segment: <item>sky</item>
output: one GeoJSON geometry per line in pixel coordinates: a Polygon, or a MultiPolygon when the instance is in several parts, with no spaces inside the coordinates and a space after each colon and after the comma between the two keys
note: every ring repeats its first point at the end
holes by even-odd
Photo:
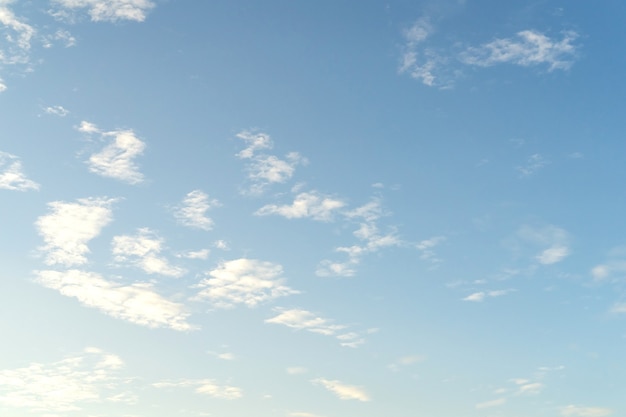
{"type": "Polygon", "coordinates": [[[11,417],[458,417],[617,417],[626,415],[626,261],[625,130],[626,60],[621,47],[626,40],[626,5],[623,1],[367,0],[362,1],[0,0],[0,415],[11,417]]]}

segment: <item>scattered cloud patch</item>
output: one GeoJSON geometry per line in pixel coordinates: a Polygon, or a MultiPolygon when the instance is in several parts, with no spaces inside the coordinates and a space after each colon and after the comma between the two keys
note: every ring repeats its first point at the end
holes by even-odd
{"type": "Polygon", "coordinates": [[[500,398],[493,400],[479,403],[475,405],[476,410],[477,409],[482,409],[495,407],[500,406],[506,403],[506,399],[504,398],[500,398]]]}
{"type": "Polygon", "coordinates": [[[515,37],[497,39],[477,47],[470,47],[462,53],[461,58],[465,64],[483,67],[488,67],[498,64],[507,63],[525,67],[543,65],[547,66],[548,71],[569,69],[577,57],[577,47],[573,42],[579,37],[574,31],[563,32],[560,39],[551,38],[541,32],[532,30],[525,30],[517,33],[515,37]]]}
{"type": "Polygon", "coordinates": [[[119,263],[127,263],[139,268],[149,274],[157,274],[175,277],[179,277],[187,273],[184,269],[170,265],[166,259],[160,256],[164,240],[148,228],[140,228],[135,235],[125,235],[115,236],[112,241],[112,252],[114,256],[114,260],[119,263]]]}
{"type": "Polygon", "coordinates": [[[148,12],[155,6],[153,2],[148,0],[53,0],[53,3],[62,9],[56,11],[56,16],[63,16],[68,12],[72,12],[79,9],[85,9],[93,22],[116,22],[126,20],[140,22],[144,21],[148,12]]]}
{"type": "Polygon", "coordinates": [[[89,122],[83,121],[77,130],[87,134],[95,134],[99,135],[101,141],[110,142],[99,152],[95,153],[90,156],[87,162],[90,171],[94,173],[102,176],[119,180],[132,184],[136,184],[142,182],[144,178],[134,161],[136,157],[140,156],[144,151],[146,146],[144,142],[137,138],[132,130],[101,131],[97,126],[89,122]]]}
{"type": "Polygon", "coordinates": [[[613,414],[613,410],[607,408],[593,407],[587,407],[571,405],[561,408],[561,416],[568,417],[605,417],[613,414]]]}
{"type": "Polygon", "coordinates": [[[332,336],[338,339],[341,346],[348,347],[356,347],[366,342],[360,333],[351,331],[346,331],[347,326],[334,324],[333,321],[320,317],[309,311],[301,309],[284,309],[278,308],[273,310],[279,314],[265,321],[266,323],[283,325],[298,330],[303,330],[328,336],[332,336]]]}
{"type": "MultiPolygon", "coordinates": [[[[27,178],[23,170],[21,161],[17,156],[4,152],[0,151],[0,189],[14,190],[17,191],[38,190],[40,186],[39,184],[27,178]]],[[[0,91],[2,90],[0,86],[0,91]]]]}
{"type": "Polygon", "coordinates": [[[206,216],[206,212],[213,207],[219,206],[219,202],[216,200],[210,200],[208,195],[200,190],[195,190],[188,193],[183,200],[182,204],[175,208],[174,215],[180,224],[188,227],[201,229],[207,231],[211,230],[213,226],[213,220],[206,216]]]}
{"type": "Polygon", "coordinates": [[[55,33],[48,35],[44,36],[42,40],[44,48],[49,48],[53,47],[55,42],[62,42],[66,48],[75,46],[77,41],[75,37],[68,31],[63,29],[58,29],[55,33]]]}
{"type": "Polygon", "coordinates": [[[196,393],[210,396],[210,397],[227,400],[233,400],[241,398],[243,396],[243,392],[241,388],[233,386],[220,384],[211,379],[184,379],[186,380],[172,381],[165,381],[152,384],[153,387],[158,388],[183,388],[192,387],[196,393]]]}
{"type": "Polygon", "coordinates": [[[473,293],[462,299],[465,301],[480,302],[485,301],[485,298],[492,297],[498,297],[506,295],[516,290],[512,289],[505,289],[507,290],[502,290],[482,291],[473,293]]]}
{"type": "Polygon", "coordinates": [[[364,402],[370,401],[370,398],[366,392],[361,387],[345,384],[337,380],[330,380],[323,378],[316,378],[311,381],[313,384],[322,386],[336,395],[340,400],[356,400],[364,402]]]}
{"type": "Polygon", "coordinates": [[[524,224],[518,231],[518,236],[523,240],[536,245],[546,247],[534,257],[538,262],[544,265],[554,264],[562,261],[570,254],[569,245],[569,234],[564,229],[551,225],[543,227],[532,227],[524,224]]]}
{"type": "Polygon", "coordinates": [[[248,307],[254,307],[260,304],[277,298],[300,293],[283,284],[285,280],[282,276],[283,271],[281,265],[252,259],[241,258],[220,263],[217,267],[206,274],[210,277],[202,280],[197,286],[200,290],[194,298],[196,300],[207,300],[217,308],[229,308],[241,303],[248,307]]]}
{"type": "Polygon", "coordinates": [[[87,243],[99,235],[102,229],[111,222],[112,218],[111,206],[115,199],[105,198],[85,198],[73,203],[58,201],[47,203],[51,213],[38,218],[35,224],[45,243],[40,249],[46,253],[45,264],[50,265],[58,264],[66,266],[81,265],[87,263],[86,255],[90,252],[87,243]]]}
{"type": "Polygon", "coordinates": [[[204,260],[208,259],[210,253],[210,249],[200,249],[202,250],[194,251],[188,251],[180,253],[176,255],[178,258],[193,259],[200,260],[204,260]]]}
{"type": "Polygon", "coordinates": [[[321,195],[315,191],[298,194],[291,205],[278,206],[273,204],[264,206],[257,210],[255,214],[259,216],[271,215],[273,214],[282,216],[290,219],[295,218],[310,218],[314,220],[327,222],[332,220],[334,213],[345,205],[344,201],[321,195]]]}
{"type": "Polygon", "coordinates": [[[8,7],[11,1],[0,1],[0,34],[2,34],[3,42],[0,52],[0,64],[8,65],[25,64],[29,63],[29,55],[31,47],[31,42],[36,33],[35,28],[29,25],[15,15],[12,10],[8,7]]]}
{"type": "Polygon", "coordinates": [[[84,405],[102,403],[116,399],[132,402],[133,396],[119,390],[127,382],[119,376],[119,371],[124,367],[124,363],[119,357],[96,348],[87,348],[81,353],[50,364],[33,363],[23,368],[0,370],[0,404],[10,407],[26,409],[39,415],[52,415],[46,413],[60,413],[79,412],[84,405]]]}
{"type": "Polygon", "coordinates": [[[447,239],[443,236],[434,236],[434,237],[421,241],[416,244],[416,248],[421,252],[420,259],[430,262],[434,264],[438,264],[443,261],[439,258],[434,250],[434,248],[444,242],[447,239]]]}
{"type": "Polygon", "coordinates": [[[6,91],[7,87],[3,80],[0,77],[0,93],[4,91],[6,91]]]}
{"type": "Polygon", "coordinates": [[[55,115],[60,117],[64,117],[68,115],[70,112],[62,106],[58,105],[56,106],[49,106],[44,108],[44,110],[46,114],[55,115]]]}
{"type": "Polygon", "coordinates": [[[518,166],[516,169],[520,172],[520,176],[523,178],[532,176],[541,169],[549,163],[542,155],[536,153],[536,154],[531,155],[523,166],[518,166]]]}
{"type": "Polygon", "coordinates": [[[65,296],[77,298],[81,304],[98,309],[110,316],[151,328],[164,327],[180,331],[189,331],[195,328],[186,321],[189,315],[183,305],[170,301],[155,292],[151,283],[135,283],[127,285],[105,279],[100,275],[96,273],[77,270],[59,271],[44,270],[35,272],[37,277],[36,281],[46,287],[55,289],[65,296]]]}

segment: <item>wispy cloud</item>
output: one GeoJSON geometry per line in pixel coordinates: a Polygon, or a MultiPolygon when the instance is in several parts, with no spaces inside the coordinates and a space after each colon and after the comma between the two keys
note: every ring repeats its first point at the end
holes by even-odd
{"type": "Polygon", "coordinates": [[[170,265],[168,261],[160,255],[164,241],[161,237],[157,236],[155,232],[147,228],[140,228],[135,235],[125,235],[115,236],[112,241],[112,251],[115,261],[121,263],[128,263],[141,269],[148,274],[159,274],[168,276],[179,277],[186,273],[185,269],[170,265]]]}
{"type": "Polygon", "coordinates": [[[261,207],[255,214],[259,216],[270,215],[274,214],[289,218],[310,218],[314,220],[327,222],[332,220],[334,213],[345,205],[343,201],[327,196],[320,195],[317,191],[312,191],[298,194],[291,205],[284,205],[280,206],[272,204],[261,207]]]}
{"type": "Polygon", "coordinates": [[[29,25],[15,15],[12,10],[8,7],[11,1],[0,1],[0,32],[4,41],[0,50],[0,63],[5,65],[24,64],[28,63],[31,46],[31,42],[36,33],[35,28],[29,25]]]}
{"type": "Polygon", "coordinates": [[[204,260],[208,259],[210,253],[210,249],[200,249],[202,250],[192,251],[188,251],[180,253],[179,252],[176,256],[179,258],[192,259],[204,260]]]}
{"type": "Polygon", "coordinates": [[[353,331],[346,330],[348,326],[336,324],[331,320],[320,317],[309,311],[301,309],[286,309],[278,308],[273,310],[279,314],[264,321],[267,323],[283,325],[298,330],[303,330],[328,336],[332,336],[338,339],[341,346],[350,347],[357,347],[365,342],[362,333],[353,331]]]}
{"type": "Polygon", "coordinates": [[[547,247],[534,257],[538,262],[545,265],[554,264],[562,261],[570,254],[569,243],[569,234],[564,229],[551,225],[543,227],[533,227],[526,225],[518,229],[518,236],[524,240],[533,244],[545,247],[547,247]]]}
{"type": "Polygon", "coordinates": [[[79,412],[84,405],[112,401],[111,398],[124,399],[130,402],[134,401],[134,396],[124,393],[121,389],[125,382],[119,375],[119,370],[124,367],[124,363],[119,357],[96,348],[87,348],[81,353],[50,364],[32,363],[26,367],[14,369],[0,370],[0,404],[7,407],[16,408],[23,408],[37,414],[79,412]]]}
{"type": "Polygon", "coordinates": [[[283,284],[285,280],[282,276],[283,271],[281,265],[252,259],[241,258],[220,263],[217,267],[207,273],[209,277],[202,280],[197,286],[200,290],[194,298],[196,300],[207,300],[214,306],[218,308],[229,308],[241,303],[248,307],[254,307],[262,303],[281,297],[299,293],[283,284]]]}
{"type": "Polygon", "coordinates": [[[277,183],[284,183],[292,177],[295,171],[296,166],[308,162],[298,152],[291,152],[286,155],[286,159],[281,159],[275,156],[264,153],[257,153],[258,151],[273,148],[273,143],[269,135],[265,133],[246,130],[237,134],[236,137],[244,141],[248,146],[237,154],[239,158],[248,161],[247,165],[248,177],[252,184],[249,191],[254,194],[261,194],[269,185],[277,183]]]}
{"type": "Polygon", "coordinates": [[[482,409],[495,407],[503,405],[507,402],[505,398],[500,398],[498,399],[492,400],[476,404],[475,407],[477,409],[482,409]]]}
{"type": "Polygon", "coordinates": [[[530,156],[527,160],[525,164],[516,168],[522,178],[529,177],[533,175],[541,169],[548,164],[548,161],[541,155],[537,153],[530,156]]]}
{"type": "Polygon", "coordinates": [[[99,235],[102,229],[111,222],[112,218],[111,206],[115,199],[105,198],[85,198],[73,203],[58,201],[48,203],[51,213],[38,218],[35,224],[45,243],[41,250],[46,253],[45,263],[49,265],[61,264],[66,266],[81,265],[87,262],[86,254],[90,252],[87,243],[99,235]]]}
{"type": "Polygon", "coordinates": [[[53,15],[67,17],[66,13],[85,8],[92,21],[97,22],[103,21],[114,22],[126,20],[141,22],[145,20],[147,13],[155,6],[153,2],[148,0],[53,0],[53,4],[57,5],[60,9],[53,12],[53,15]]]}
{"type": "Polygon", "coordinates": [[[180,205],[175,208],[174,215],[180,224],[188,227],[201,229],[207,231],[211,230],[213,226],[213,220],[205,215],[209,209],[220,205],[218,201],[209,199],[208,195],[200,190],[193,190],[187,194],[180,205]]]}
{"type": "Polygon", "coordinates": [[[425,18],[420,18],[408,29],[403,32],[405,43],[400,65],[399,70],[400,73],[406,73],[413,78],[418,80],[427,86],[448,87],[448,82],[441,79],[438,72],[447,59],[433,49],[424,46],[425,41],[433,34],[434,28],[429,19],[425,18]]]}
{"type": "Polygon", "coordinates": [[[577,406],[573,405],[569,405],[562,408],[561,411],[561,416],[568,417],[605,417],[613,414],[613,410],[606,408],[577,406]]]}
{"type": "Polygon", "coordinates": [[[310,381],[315,384],[322,386],[333,393],[339,398],[343,400],[356,400],[366,402],[371,400],[369,396],[362,387],[345,384],[337,380],[331,380],[323,378],[317,378],[310,381]]]}
{"type": "Polygon", "coordinates": [[[83,121],[78,128],[79,131],[88,134],[95,134],[99,135],[101,140],[109,143],[99,152],[92,154],[89,158],[87,162],[90,171],[101,176],[112,178],[132,184],[136,184],[143,181],[143,174],[140,173],[134,159],[139,156],[144,152],[146,146],[144,142],[137,138],[132,130],[124,130],[102,131],[95,125],[89,122],[83,121]]]}
{"type": "Polygon", "coordinates": [[[193,388],[196,393],[210,396],[210,397],[227,400],[233,400],[241,398],[243,396],[243,392],[241,388],[233,386],[220,384],[211,379],[183,379],[185,380],[171,381],[165,381],[152,384],[153,387],[158,388],[185,388],[189,387],[193,388]]]}
{"type": "Polygon", "coordinates": [[[411,355],[405,356],[399,358],[387,367],[393,371],[399,371],[401,368],[411,366],[426,360],[426,357],[422,355],[411,355]]]}
{"type": "Polygon", "coordinates": [[[20,191],[34,190],[38,190],[40,186],[39,184],[27,178],[23,170],[21,161],[17,156],[4,152],[0,151],[0,189],[4,189],[20,191]]]}
{"type": "Polygon", "coordinates": [[[480,302],[485,301],[485,298],[498,297],[503,296],[515,291],[514,289],[507,289],[503,290],[482,291],[473,293],[462,299],[465,301],[480,302]]]}
{"type": "Polygon", "coordinates": [[[560,39],[552,38],[538,31],[532,30],[525,30],[517,33],[515,37],[497,39],[477,47],[470,47],[460,56],[465,64],[486,67],[498,64],[508,63],[526,67],[541,65],[547,66],[550,72],[557,69],[564,70],[569,69],[575,60],[577,53],[577,47],[573,42],[579,37],[574,31],[563,32],[560,39]]]}
{"type": "Polygon", "coordinates": [[[110,316],[150,328],[165,327],[180,331],[189,331],[195,328],[186,321],[189,315],[183,305],[168,300],[153,290],[153,285],[149,283],[135,283],[127,285],[118,282],[106,280],[100,275],[96,273],[77,270],[59,271],[44,270],[35,272],[37,277],[36,281],[46,287],[58,290],[63,295],[76,298],[84,305],[98,309],[110,316]]]}
{"type": "Polygon", "coordinates": [[[64,117],[68,115],[70,112],[62,106],[58,105],[54,106],[49,106],[44,108],[44,110],[46,114],[55,115],[60,117],[64,117]]]}

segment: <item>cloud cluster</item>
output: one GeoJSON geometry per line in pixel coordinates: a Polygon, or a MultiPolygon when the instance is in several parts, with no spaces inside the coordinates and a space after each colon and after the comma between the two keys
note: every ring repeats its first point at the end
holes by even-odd
{"type": "Polygon", "coordinates": [[[539,31],[533,30],[519,31],[514,37],[498,38],[478,46],[467,46],[451,45],[443,50],[440,45],[430,41],[436,31],[429,18],[420,18],[408,29],[403,32],[405,42],[399,67],[399,73],[404,73],[428,86],[445,89],[453,86],[455,81],[461,76],[463,67],[489,67],[500,64],[510,64],[524,67],[543,66],[549,71],[560,70],[568,70],[574,63],[578,55],[578,46],[574,43],[578,37],[577,33],[570,31],[563,32],[560,37],[551,37],[539,31]]]}
{"type": "Polygon", "coordinates": [[[345,384],[337,380],[331,380],[323,378],[317,378],[310,381],[317,385],[320,385],[336,395],[340,400],[356,400],[364,402],[370,401],[370,397],[361,387],[345,384]]]}
{"type": "Polygon", "coordinates": [[[348,326],[335,324],[331,320],[320,317],[309,311],[301,309],[284,309],[278,308],[273,311],[279,313],[275,316],[265,320],[266,323],[283,325],[298,330],[303,330],[328,336],[333,336],[339,340],[341,346],[350,347],[356,347],[364,343],[364,339],[361,333],[346,330],[348,326]]]}
{"type": "Polygon", "coordinates": [[[253,259],[241,258],[220,263],[217,267],[207,273],[208,277],[203,279],[197,286],[200,290],[194,298],[196,300],[208,300],[215,308],[229,308],[241,303],[248,307],[254,307],[262,303],[281,297],[299,293],[284,284],[285,280],[282,276],[282,267],[277,264],[253,259]]]}
{"type": "MultiPolygon", "coordinates": [[[[40,186],[39,184],[27,178],[27,177],[23,171],[21,160],[16,156],[5,152],[0,151],[0,189],[14,190],[19,191],[38,190],[40,186]]],[[[0,86],[0,92],[2,89],[0,86]]]]}
{"type": "Polygon", "coordinates": [[[45,262],[48,266],[57,264],[68,266],[81,265],[87,263],[86,254],[90,252],[87,243],[99,235],[102,229],[111,222],[112,218],[111,206],[115,199],[105,198],[84,198],[72,203],[60,201],[48,203],[51,213],[38,218],[35,224],[45,243],[41,249],[46,255],[45,262]]]}
{"type": "Polygon", "coordinates": [[[151,328],[164,327],[180,331],[189,331],[195,328],[186,321],[189,315],[183,305],[168,300],[156,292],[151,283],[135,283],[126,285],[121,283],[104,279],[100,274],[86,271],[76,270],[61,271],[44,270],[35,272],[37,282],[46,287],[58,290],[63,295],[76,298],[85,306],[96,308],[108,315],[113,317],[151,328]]]}
{"type": "Polygon", "coordinates": [[[243,392],[241,388],[228,385],[221,385],[211,379],[183,379],[185,380],[171,381],[165,381],[152,384],[153,387],[158,388],[170,388],[193,387],[196,393],[210,396],[214,398],[229,400],[239,399],[243,396],[243,392]]]}
{"type": "Polygon", "coordinates": [[[343,201],[327,196],[320,195],[317,191],[304,192],[297,195],[291,205],[284,205],[280,206],[273,204],[265,205],[254,213],[259,216],[272,215],[279,215],[289,219],[296,218],[309,218],[319,221],[327,222],[331,220],[335,212],[346,205],[343,201]]]}
{"type": "Polygon", "coordinates": [[[148,0],[53,0],[53,3],[57,5],[60,9],[52,13],[56,16],[68,18],[68,12],[80,9],[86,9],[92,21],[97,22],[103,21],[108,22],[115,22],[123,20],[127,20],[141,22],[145,20],[147,13],[155,6],[153,2],[148,0]]]}
{"type": "Polygon", "coordinates": [[[0,50],[0,64],[8,65],[23,64],[28,64],[32,40],[36,33],[35,28],[18,18],[8,6],[12,2],[6,1],[0,1],[0,32],[4,41],[0,50]]]}
{"type": "Polygon", "coordinates": [[[124,363],[119,357],[96,348],[87,348],[81,354],[68,357],[60,361],[49,364],[33,363],[26,367],[8,370],[0,370],[0,404],[10,407],[27,409],[31,412],[41,415],[48,413],[64,413],[80,411],[82,407],[88,404],[124,399],[130,402],[134,398],[119,390],[125,382],[118,374],[124,363]]]}
{"type": "Polygon", "coordinates": [[[195,228],[207,231],[211,230],[213,226],[213,220],[206,216],[206,212],[213,207],[219,206],[219,202],[216,200],[211,200],[208,195],[200,190],[193,190],[187,194],[180,205],[175,208],[174,215],[180,224],[188,227],[195,228]]]}
{"type": "Polygon", "coordinates": [[[161,237],[157,236],[153,231],[147,228],[140,228],[135,235],[125,235],[115,236],[112,241],[112,252],[114,256],[114,260],[119,263],[128,263],[141,269],[148,274],[158,274],[175,277],[179,277],[186,273],[185,269],[170,265],[168,261],[160,255],[164,241],[161,237]]]}
{"type": "Polygon", "coordinates": [[[102,150],[91,155],[87,162],[90,171],[96,174],[126,182],[132,184],[137,184],[144,180],[143,174],[140,173],[134,160],[144,152],[146,146],[144,142],[137,138],[132,130],[124,130],[102,131],[95,125],[89,122],[83,121],[77,129],[82,133],[99,135],[99,139],[108,143],[102,150]]]}

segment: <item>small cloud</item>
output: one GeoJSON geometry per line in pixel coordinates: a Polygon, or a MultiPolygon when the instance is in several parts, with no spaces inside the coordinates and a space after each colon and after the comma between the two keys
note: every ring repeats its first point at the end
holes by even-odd
{"type": "Polygon", "coordinates": [[[544,386],[542,383],[536,382],[530,382],[525,381],[521,382],[517,382],[518,388],[517,395],[537,395],[543,390],[544,386]]]}
{"type": "Polygon", "coordinates": [[[231,361],[236,359],[236,357],[233,353],[227,352],[220,353],[218,352],[209,351],[207,353],[219,359],[224,360],[231,361]]]}
{"type": "Polygon", "coordinates": [[[210,397],[227,400],[233,400],[241,398],[243,395],[242,389],[237,387],[226,385],[221,385],[211,379],[182,379],[184,380],[172,381],[165,381],[152,384],[153,387],[158,388],[181,388],[192,387],[196,393],[210,396],[210,397]]]}
{"type": "Polygon", "coordinates": [[[531,176],[548,164],[548,163],[542,155],[538,154],[532,154],[527,160],[525,165],[517,167],[517,169],[520,173],[522,177],[527,177],[531,176]]]}
{"type": "Polygon", "coordinates": [[[356,400],[364,402],[370,401],[370,397],[368,395],[361,387],[348,385],[336,380],[330,380],[323,378],[317,378],[311,381],[316,385],[320,385],[335,394],[339,398],[343,400],[356,400]]]}
{"type": "Polygon", "coordinates": [[[477,409],[482,409],[500,406],[506,403],[506,399],[505,398],[501,398],[499,399],[493,400],[480,403],[476,404],[475,407],[477,409]]]}
{"type": "Polygon", "coordinates": [[[326,222],[331,221],[334,213],[345,205],[343,201],[324,196],[314,191],[312,192],[306,192],[298,194],[291,205],[278,206],[273,204],[264,206],[254,213],[259,216],[272,215],[279,215],[289,219],[296,218],[311,218],[314,220],[326,222]]]}
{"type": "Polygon", "coordinates": [[[576,151],[569,154],[567,156],[572,159],[580,159],[584,158],[584,154],[581,152],[576,151]]]}
{"type": "Polygon", "coordinates": [[[304,367],[288,367],[286,370],[286,372],[290,375],[297,375],[304,374],[308,372],[308,369],[304,367]]]}
{"type": "Polygon", "coordinates": [[[206,212],[212,208],[220,205],[217,200],[210,200],[207,194],[199,190],[195,190],[188,193],[183,200],[182,204],[176,207],[174,213],[175,217],[182,225],[207,231],[211,230],[213,226],[213,220],[206,216],[206,212]]]}
{"type": "Polygon", "coordinates": [[[139,172],[134,160],[144,152],[146,146],[144,142],[137,138],[132,130],[117,130],[105,132],[101,131],[93,124],[89,122],[83,121],[78,129],[81,132],[89,134],[100,134],[100,139],[109,142],[100,152],[95,153],[90,156],[87,162],[90,171],[101,176],[112,178],[132,184],[136,184],[143,181],[143,175],[139,172]]]}
{"type": "Polygon", "coordinates": [[[123,235],[115,236],[112,241],[112,251],[115,261],[121,263],[128,263],[141,269],[148,274],[157,274],[175,277],[179,277],[187,272],[182,268],[171,266],[167,260],[160,256],[164,240],[156,235],[153,231],[147,228],[142,228],[138,230],[136,235],[123,235]]]}
{"type": "Polygon", "coordinates": [[[141,22],[145,20],[147,13],[155,6],[153,2],[149,0],[53,0],[53,4],[57,5],[62,9],[56,12],[56,16],[79,9],[85,9],[93,22],[117,22],[123,20],[127,20],[141,22]]]}
{"type": "Polygon", "coordinates": [[[204,260],[208,259],[209,253],[210,255],[210,250],[208,249],[200,249],[202,250],[194,251],[189,251],[180,253],[176,255],[176,256],[180,258],[191,259],[204,260]]]}
{"type": "Polygon", "coordinates": [[[226,241],[222,240],[218,240],[213,243],[214,247],[215,247],[221,250],[228,250],[230,249],[228,244],[226,241]]]}
{"type": "Polygon", "coordinates": [[[593,407],[586,407],[571,405],[561,408],[561,416],[568,417],[605,417],[613,414],[613,410],[607,408],[593,407]]]}
{"type": "Polygon", "coordinates": [[[508,63],[525,67],[543,65],[548,66],[548,71],[569,69],[577,57],[577,46],[573,43],[578,37],[577,33],[570,31],[562,32],[562,39],[553,39],[540,32],[532,30],[525,30],[517,33],[515,38],[503,38],[495,40],[477,47],[470,47],[461,54],[461,59],[465,64],[482,67],[489,67],[497,64],[508,63]]]}
{"type": "Polygon", "coordinates": [[[164,327],[180,331],[188,331],[196,328],[185,321],[189,315],[185,310],[183,305],[167,300],[153,290],[152,284],[146,283],[136,283],[125,285],[105,279],[96,273],[77,270],[59,271],[45,270],[43,271],[35,271],[37,282],[46,287],[58,290],[63,295],[77,298],[81,304],[98,309],[110,316],[151,328],[164,327]]]}
{"type": "Polygon", "coordinates": [[[242,303],[248,307],[254,307],[264,302],[268,302],[277,298],[300,293],[282,284],[285,280],[282,276],[282,267],[277,264],[251,259],[241,258],[234,260],[220,263],[218,267],[207,273],[210,277],[203,280],[196,286],[201,289],[193,299],[198,300],[209,300],[216,308],[229,308],[242,303]]]}
{"type": "Polygon", "coordinates": [[[4,189],[17,191],[38,190],[40,186],[39,184],[27,178],[23,171],[21,160],[17,156],[4,152],[0,151],[0,189],[4,189]]]}
{"type": "Polygon", "coordinates": [[[0,93],[6,91],[7,89],[7,87],[3,80],[0,77],[0,93]]]}
{"type": "Polygon", "coordinates": [[[540,263],[545,265],[557,263],[561,261],[569,255],[569,251],[568,247],[564,246],[555,245],[545,250],[539,254],[536,258],[540,263]]]}
{"type": "Polygon", "coordinates": [[[86,254],[90,252],[87,243],[94,238],[98,236],[103,228],[112,221],[112,214],[111,205],[117,200],[106,198],[85,198],[73,203],[58,201],[48,203],[51,213],[38,218],[35,224],[45,243],[40,249],[46,253],[45,263],[49,265],[61,264],[66,266],[81,265],[87,262],[86,254]]]}
{"type": "Polygon", "coordinates": [[[486,293],[481,291],[482,292],[476,292],[471,294],[464,298],[462,299],[465,301],[482,302],[484,299],[486,295],[486,293]]]}
{"type": "Polygon", "coordinates": [[[480,302],[484,301],[485,298],[490,297],[498,297],[503,296],[512,292],[516,290],[513,289],[505,289],[507,290],[502,290],[482,291],[473,293],[462,299],[465,301],[480,302]]]}
{"type": "Polygon", "coordinates": [[[426,357],[422,355],[411,355],[409,356],[405,356],[398,359],[393,363],[388,366],[389,369],[393,371],[399,371],[402,367],[406,367],[425,361],[426,357]]]}
{"type": "Polygon", "coordinates": [[[72,47],[76,45],[77,40],[69,31],[60,29],[53,34],[44,36],[42,40],[43,40],[43,45],[45,48],[49,48],[53,47],[55,42],[62,42],[66,48],[72,47]]]}
{"type": "Polygon", "coordinates": [[[547,265],[557,263],[562,261],[570,254],[569,245],[569,234],[564,229],[551,225],[543,227],[533,227],[525,225],[518,230],[517,235],[522,239],[533,244],[547,247],[538,254],[535,258],[542,264],[547,265]]]}
{"type": "Polygon", "coordinates": [[[53,106],[45,107],[44,110],[46,114],[55,115],[60,117],[64,117],[68,115],[70,112],[66,109],[63,107],[59,105],[55,106],[53,106]]]}

